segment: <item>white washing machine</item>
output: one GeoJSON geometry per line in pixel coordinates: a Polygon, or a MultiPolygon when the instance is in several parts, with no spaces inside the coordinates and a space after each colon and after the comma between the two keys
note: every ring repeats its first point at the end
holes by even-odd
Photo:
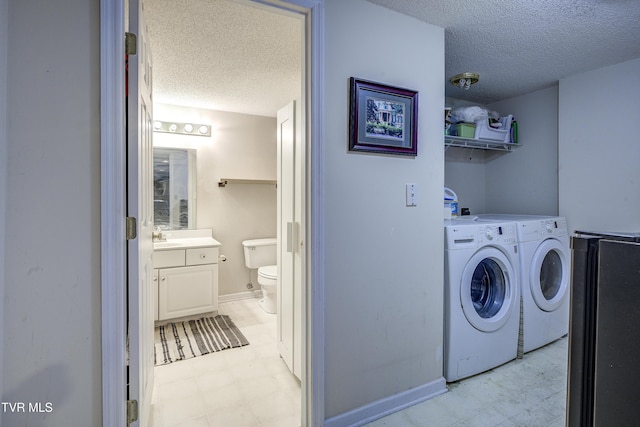
{"type": "Polygon", "coordinates": [[[552,216],[512,215],[492,214],[479,216],[479,218],[497,220],[516,220],[521,264],[520,268],[521,274],[520,280],[523,305],[522,332],[523,351],[528,352],[543,346],[560,338],[568,333],[570,306],[570,284],[571,256],[570,241],[565,218],[552,216]]]}
{"type": "Polygon", "coordinates": [[[445,341],[444,374],[446,381],[451,382],[489,370],[516,358],[519,332],[520,295],[518,286],[519,262],[517,255],[516,223],[462,219],[445,221],[445,341]]]}

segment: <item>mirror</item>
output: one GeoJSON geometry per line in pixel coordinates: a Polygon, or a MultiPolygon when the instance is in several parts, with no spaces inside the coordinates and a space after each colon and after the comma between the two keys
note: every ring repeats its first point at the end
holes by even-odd
{"type": "Polygon", "coordinates": [[[154,196],[154,226],[166,230],[196,229],[196,151],[191,149],[154,148],[153,152],[154,196]]]}

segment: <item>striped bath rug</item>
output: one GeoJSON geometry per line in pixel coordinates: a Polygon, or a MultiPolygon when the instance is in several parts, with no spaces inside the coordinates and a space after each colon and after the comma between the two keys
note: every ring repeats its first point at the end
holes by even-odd
{"type": "Polygon", "coordinates": [[[227,315],[217,315],[213,317],[205,317],[193,320],[171,323],[156,327],[155,332],[154,357],[156,366],[168,364],[176,361],[183,360],[231,348],[246,346],[250,343],[227,315]]]}

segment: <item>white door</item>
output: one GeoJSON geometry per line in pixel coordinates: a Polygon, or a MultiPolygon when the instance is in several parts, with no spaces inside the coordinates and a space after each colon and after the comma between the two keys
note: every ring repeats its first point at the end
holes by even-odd
{"type": "Polygon", "coordinates": [[[278,289],[277,293],[278,345],[281,356],[292,372],[299,378],[301,377],[301,324],[302,244],[301,226],[303,209],[302,198],[302,143],[296,120],[296,103],[293,101],[277,112],[277,155],[278,185],[277,189],[278,221],[278,289]]]}
{"type": "Polygon", "coordinates": [[[128,378],[128,400],[136,400],[138,404],[138,420],[133,422],[132,426],[146,427],[150,425],[149,421],[153,383],[154,358],[153,353],[154,311],[152,303],[153,270],[152,257],[153,205],[151,188],[153,188],[152,163],[152,73],[150,52],[147,43],[142,12],[142,0],[129,0],[129,32],[137,35],[137,53],[128,56],[127,131],[127,216],[137,220],[137,237],[128,239],[128,335],[129,355],[128,378]]]}

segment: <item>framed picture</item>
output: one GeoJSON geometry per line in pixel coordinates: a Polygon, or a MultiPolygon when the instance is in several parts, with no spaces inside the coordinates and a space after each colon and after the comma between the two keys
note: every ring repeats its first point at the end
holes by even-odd
{"type": "Polygon", "coordinates": [[[417,156],[417,124],[418,92],[411,90],[384,85],[350,77],[349,122],[349,150],[367,152],[396,155],[417,156]]]}

